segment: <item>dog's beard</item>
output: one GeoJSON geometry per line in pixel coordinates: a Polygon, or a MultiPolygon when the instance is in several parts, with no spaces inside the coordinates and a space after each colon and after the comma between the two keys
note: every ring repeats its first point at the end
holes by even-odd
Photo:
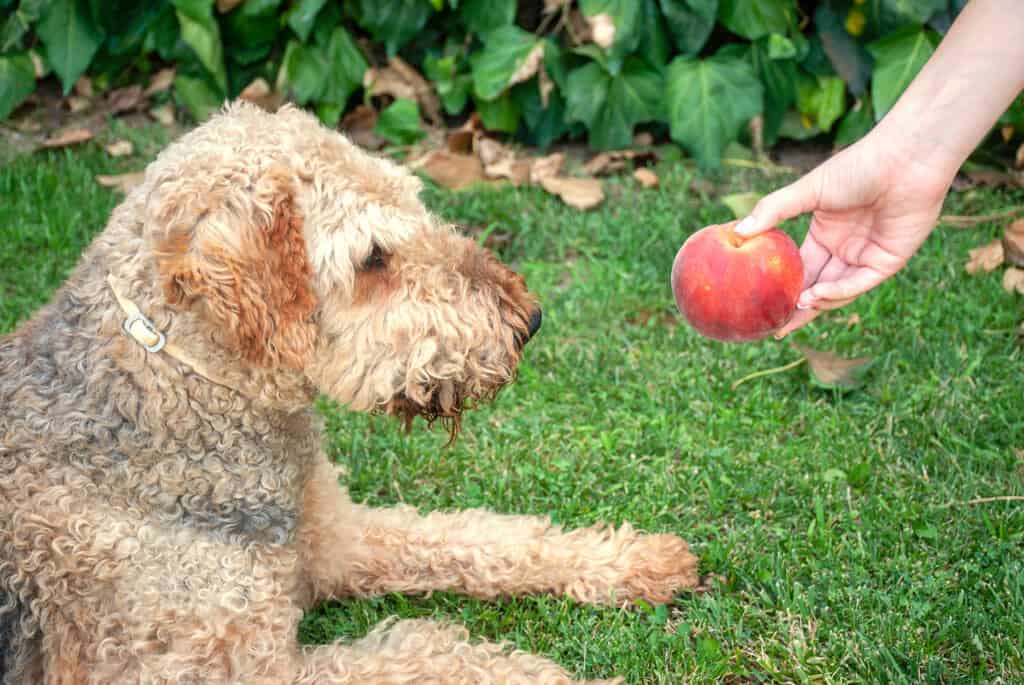
{"type": "Polygon", "coordinates": [[[448,445],[452,444],[459,434],[464,411],[474,409],[483,403],[493,401],[502,387],[514,379],[514,372],[507,382],[479,389],[471,396],[464,386],[450,382],[443,382],[433,391],[425,402],[418,402],[401,393],[395,397],[387,404],[385,409],[388,414],[397,418],[403,425],[404,430],[408,432],[417,416],[425,419],[429,428],[439,422],[449,436],[448,445]]]}

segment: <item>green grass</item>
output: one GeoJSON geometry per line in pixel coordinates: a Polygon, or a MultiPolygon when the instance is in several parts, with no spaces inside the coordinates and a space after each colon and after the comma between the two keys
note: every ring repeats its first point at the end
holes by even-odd
{"type": "MultiPolygon", "coordinates": [[[[545,325],[526,353],[519,380],[494,403],[468,416],[459,442],[446,450],[444,433],[415,430],[407,437],[388,419],[360,416],[324,403],[330,454],[348,468],[353,497],[380,506],[402,501],[427,509],[484,506],[500,511],[545,514],[570,527],[626,519],[645,529],[681,533],[702,557],[702,571],[723,577],[715,592],[682,596],[670,606],[626,611],[579,606],[558,597],[481,602],[449,594],[329,603],[308,614],[301,638],[316,642],[356,637],[390,614],[462,621],[474,635],[506,640],[556,659],[582,677],[624,675],[629,683],[727,682],[936,683],[1024,682],[1024,503],[963,504],[978,496],[1024,495],[1024,363],[1015,330],[1022,318],[1021,299],[1002,292],[997,274],[968,277],[962,270],[968,249],[998,235],[998,224],[939,229],[902,274],[845,310],[823,318],[795,337],[819,349],[877,357],[862,389],[845,395],[811,386],[804,366],[730,389],[731,382],[751,371],[779,366],[798,357],[788,345],[771,341],[733,347],[704,340],[675,321],[667,277],[675,251],[692,229],[730,218],[720,202],[689,190],[692,172],[677,162],[661,166],[662,189],[642,192],[629,180],[608,181],[609,202],[593,213],[571,211],[532,188],[427,194],[427,203],[448,219],[510,235],[502,255],[521,270],[544,303],[545,325]]],[[[140,168],[140,159],[111,162],[97,146],[18,159],[0,172],[0,330],[8,330],[49,297],[119,197],[95,185],[93,175],[140,168]]],[[[955,213],[985,213],[1024,202],[1024,193],[984,189],[956,195],[946,205],[955,213]]],[[[717,180],[722,190],[768,190],[775,182],[748,171],[717,180]]],[[[799,240],[805,222],[786,227],[799,240]]]]}

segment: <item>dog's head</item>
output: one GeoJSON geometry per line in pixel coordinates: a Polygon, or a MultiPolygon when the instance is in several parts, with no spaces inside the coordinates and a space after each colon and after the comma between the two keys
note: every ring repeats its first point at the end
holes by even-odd
{"type": "Polygon", "coordinates": [[[484,249],[433,217],[418,199],[420,180],[391,162],[368,155],[302,111],[287,108],[273,115],[245,105],[235,105],[169,147],[147,170],[146,229],[166,298],[173,307],[193,313],[208,329],[207,334],[234,362],[267,372],[300,376],[321,392],[358,410],[387,411],[410,421],[416,416],[443,420],[454,435],[462,410],[476,400],[489,399],[512,378],[524,345],[540,325],[540,310],[522,278],[484,249]]]}

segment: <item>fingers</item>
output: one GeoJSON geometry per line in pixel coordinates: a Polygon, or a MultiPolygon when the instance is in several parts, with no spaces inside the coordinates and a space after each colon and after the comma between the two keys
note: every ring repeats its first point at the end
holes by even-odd
{"type": "Polygon", "coordinates": [[[818,203],[819,195],[818,173],[813,171],[795,182],[776,191],[762,198],[752,210],[751,215],[742,220],[734,229],[740,236],[749,237],[773,228],[780,222],[815,209],[818,203]]]}
{"type": "Polygon", "coordinates": [[[780,340],[793,331],[800,328],[808,323],[818,316],[822,312],[812,309],[797,309],[791,318],[786,324],[776,331],[774,335],[775,339],[780,340]]]}
{"type": "Polygon", "coordinates": [[[803,286],[805,290],[818,281],[824,268],[832,257],[831,252],[814,237],[814,227],[813,222],[811,229],[807,234],[800,248],[800,255],[804,271],[803,286]]]}
{"type": "Polygon", "coordinates": [[[886,276],[872,269],[864,267],[856,267],[834,280],[822,279],[801,294],[797,303],[817,309],[834,309],[844,305],[862,294],[875,287],[885,280],[886,276]]]}

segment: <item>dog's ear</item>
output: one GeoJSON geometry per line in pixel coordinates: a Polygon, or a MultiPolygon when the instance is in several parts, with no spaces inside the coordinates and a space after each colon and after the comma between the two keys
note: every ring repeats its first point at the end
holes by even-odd
{"type": "Polygon", "coordinates": [[[167,301],[177,308],[192,308],[217,327],[248,361],[265,367],[280,364],[301,369],[313,348],[315,331],[311,316],[316,304],[312,283],[312,274],[302,229],[303,219],[295,203],[296,182],[291,171],[282,165],[273,165],[254,178],[243,170],[234,169],[200,178],[166,179],[157,185],[146,206],[159,268],[167,301]]]}

